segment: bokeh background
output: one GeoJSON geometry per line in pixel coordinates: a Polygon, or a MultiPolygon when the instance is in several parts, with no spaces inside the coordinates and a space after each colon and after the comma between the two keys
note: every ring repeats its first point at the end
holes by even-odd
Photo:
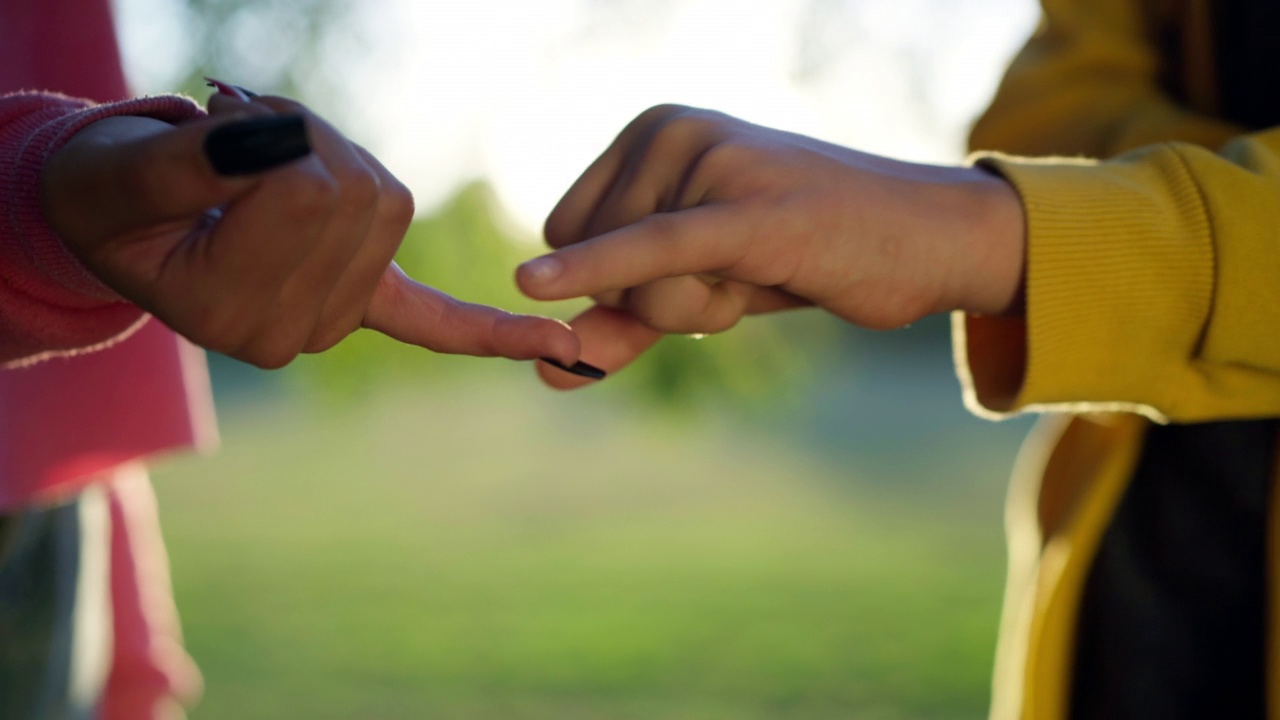
{"type": "MultiPolygon", "coordinates": [[[[189,645],[208,683],[198,718],[684,719],[979,718],[986,712],[1004,563],[1001,521],[1004,487],[1026,421],[992,424],[972,418],[961,407],[944,317],[891,333],[861,332],[808,311],[752,320],[719,337],[668,339],[641,362],[594,388],[567,395],[544,390],[524,363],[435,356],[367,333],[273,374],[211,357],[224,442],[214,456],[167,459],[155,473],[189,645]]],[[[126,66],[138,93],[179,90],[207,98],[201,75],[302,98],[374,152],[415,191],[420,212],[398,260],[413,276],[465,298],[567,318],[581,308],[572,303],[537,306],[517,295],[509,278],[517,262],[540,252],[539,224],[561,193],[633,115],[660,101],[697,105],[895,157],[934,162],[962,162],[964,134],[1037,17],[1029,0],[117,0],[126,66]]]]}

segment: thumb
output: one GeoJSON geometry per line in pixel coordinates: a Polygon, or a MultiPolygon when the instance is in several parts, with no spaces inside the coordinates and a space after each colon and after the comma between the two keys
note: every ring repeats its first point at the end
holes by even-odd
{"type": "Polygon", "coordinates": [[[83,130],[51,159],[45,175],[46,211],[55,230],[72,243],[92,245],[125,231],[191,217],[228,203],[255,186],[259,174],[311,153],[304,120],[298,115],[273,115],[235,120],[207,119],[175,127],[149,118],[122,117],[105,119],[83,130]]]}

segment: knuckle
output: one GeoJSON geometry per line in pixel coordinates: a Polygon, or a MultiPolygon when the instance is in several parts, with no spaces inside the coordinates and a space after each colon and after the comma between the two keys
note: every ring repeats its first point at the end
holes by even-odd
{"type": "Polygon", "coordinates": [[[722,138],[707,145],[690,165],[686,181],[676,202],[681,206],[701,205],[710,191],[732,196],[747,186],[758,173],[758,159],[751,156],[751,148],[730,138],[722,138]]]}
{"type": "Polygon", "coordinates": [[[413,194],[404,184],[393,178],[393,181],[382,185],[380,198],[379,213],[385,221],[399,227],[407,227],[412,222],[416,209],[413,194]]]}
{"type": "Polygon", "coordinates": [[[677,104],[669,103],[654,105],[641,113],[631,123],[631,127],[645,127],[655,123],[660,123],[665,121],[672,116],[677,115],[685,111],[692,110],[689,107],[677,104]]]}
{"type": "Polygon", "coordinates": [[[718,137],[723,134],[722,118],[716,113],[709,111],[685,108],[668,116],[658,124],[649,142],[647,153],[660,162],[680,161],[684,155],[691,155],[695,157],[704,152],[708,146],[714,146],[718,137]]]}
{"type": "Polygon", "coordinates": [[[682,118],[670,120],[657,130],[651,138],[644,152],[644,163],[656,163],[661,167],[686,165],[691,156],[696,158],[700,145],[710,130],[698,118],[682,118]]]}
{"type": "Polygon", "coordinates": [[[677,108],[669,113],[659,122],[659,131],[682,133],[688,135],[722,134],[733,129],[735,125],[742,122],[733,117],[719,111],[702,108],[675,106],[677,108]]]}
{"type": "Polygon", "coordinates": [[[716,143],[707,148],[701,155],[694,169],[694,173],[711,177],[722,177],[731,176],[737,169],[750,166],[750,149],[739,143],[727,140],[716,143]]]}
{"type": "Polygon", "coordinates": [[[674,136],[683,138],[699,136],[717,126],[712,112],[691,108],[683,108],[678,111],[671,113],[662,120],[658,130],[659,136],[674,136]]]}

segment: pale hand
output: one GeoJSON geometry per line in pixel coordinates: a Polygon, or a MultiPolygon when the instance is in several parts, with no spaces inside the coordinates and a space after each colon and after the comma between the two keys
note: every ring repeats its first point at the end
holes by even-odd
{"type": "MultiPolygon", "coordinates": [[[[677,106],[658,106],[637,117],[566,193],[546,222],[546,239],[556,252],[520,266],[516,282],[530,297],[545,300],[590,296],[598,303],[570,323],[582,339],[584,359],[611,372],[629,363],[666,333],[713,333],[729,329],[745,315],[816,304],[850,322],[873,328],[897,328],[932,313],[957,309],[986,314],[1006,313],[1018,305],[1022,283],[1025,223],[1020,198],[1005,181],[980,169],[913,164],[871,155],[802,136],[753,125],[719,113],[677,106]]],[[[543,379],[557,388],[578,387],[582,381],[539,367],[543,379]]]]}

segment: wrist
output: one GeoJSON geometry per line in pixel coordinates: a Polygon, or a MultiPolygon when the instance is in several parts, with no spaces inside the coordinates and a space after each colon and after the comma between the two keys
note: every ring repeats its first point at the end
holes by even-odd
{"type": "Polygon", "coordinates": [[[957,212],[955,241],[952,248],[953,258],[946,309],[987,316],[1006,316],[1023,314],[1026,248],[1026,219],[1021,199],[1014,187],[1000,176],[979,167],[963,168],[964,180],[950,185],[958,195],[953,206],[957,212]]]}

